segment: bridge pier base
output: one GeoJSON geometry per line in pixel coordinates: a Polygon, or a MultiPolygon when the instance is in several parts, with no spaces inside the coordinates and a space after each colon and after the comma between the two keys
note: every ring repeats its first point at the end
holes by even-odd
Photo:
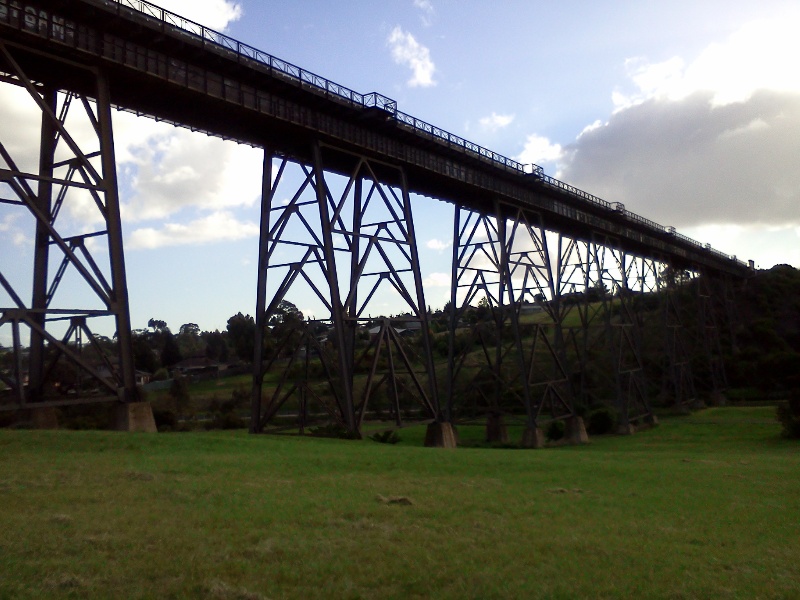
{"type": "Polygon", "coordinates": [[[149,402],[133,402],[119,404],[116,409],[114,428],[118,431],[152,433],[156,433],[157,429],[154,418],[151,406],[149,402]]]}
{"type": "Polygon", "coordinates": [[[541,428],[537,427],[528,427],[524,430],[521,444],[523,448],[534,449],[539,449],[545,447],[545,435],[541,428]]]}
{"type": "Polygon", "coordinates": [[[636,427],[631,423],[620,423],[617,429],[617,435],[633,435],[636,431],[636,427]]]}
{"type": "Polygon", "coordinates": [[[650,428],[659,426],[659,421],[656,415],[652,414],[645,417],[641,423],[640,428],[650,428]]]}
{"type": "Polygon", "coordinates": [[[455,429],[451,423],[447,422],[432,422],[427,427],[424,445],[426,447],[451,448],[457,448],[457,439],[455,429]]]}
{"type": "Polygon", "coordinates": [[[589,440],[582,417],[578,416],[573,416],[565,420],[565,430],[564,439],[568,444],[575,445],[588,444],[589,440]]]}

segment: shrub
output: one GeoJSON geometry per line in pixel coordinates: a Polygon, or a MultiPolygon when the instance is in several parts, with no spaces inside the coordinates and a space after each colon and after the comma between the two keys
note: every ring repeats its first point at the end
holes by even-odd
{"type": "Polygon", "coordinates": [[[217,429],[227,430],[232,429],[241,429],[246,427],[246,424],[244,420],[236,414],[232,412],[225,413],[218,413],[213,416],[212,420],[206,423],[204,427],[208,430],[217,429]]]}
{"type": "Polygon", "coordinates": [[[179,426],[177,416],[173,411],[167,410],[153,409],[153,416],[158,432],[167,431],[173,431],[177,430],[179,426]]]}
{"type": "Polygon", "coordinates": [[[173,378],[172,383],[168,392],[169,396],[174,400],[177,412],[180,413],[184,412],[188,406],[190,400],[189,383],[188,379],[177,372],[173,378]]]}
{"type": "Polygon", "coordinates": [[[338,424],[332,423],[330,424],[322,425],[309,430],[310,435],[317,437],[322,437],[344,439],[360,439],[360,434],[357,432],[352,432],[338,424]]]}
{"type": "Polygon", "coordinates": [[[587,433],[591,435],[600,435],[609,433],[613,431],[617,422],[617,417],[614,411],[610,407],[604,406],[593,410],[588,414],[587,433]]]}
{"type": "Polygon", "coordinates": [[[789,401],[778,405],[777,410],[777,418],[783,427],[783,436],[792,439],[800,439],[800,391],[793,390],[789,401]]]}
{"type": "Polygon", "coordinates": [[[378,432],[369,437],[376,442],[386,444],[395,444],[401,441],[401,439],[395,430],[389,430],[382,432],[378,432]]]}
{"type": "Polygon", "coordinates": [[[207,430],[216,429],[239,429],[247,427],[244,419],[237,414],[237,411],[243,408],[247,403],[249,399],[249,392],[243,388],[237,388],[232,391],[230,400],[222,401],[214,397],[209,404],[209,410],[211,414],[211,420],[204,425],[207,430]]]}
{"type": "Polygon", "coordinates": [[[166,368],[162,367],[155,371],[151,378],[151,381],[165,381],[169,379],[169,374],[166,368]]]}
{"type": "Polygon", "coordinates": [[[557,441],[563,438],[565,434],[565,423],[561,420],[553,420],[548,426],[546,433],[546,437],[548,441],[557,441]]]}

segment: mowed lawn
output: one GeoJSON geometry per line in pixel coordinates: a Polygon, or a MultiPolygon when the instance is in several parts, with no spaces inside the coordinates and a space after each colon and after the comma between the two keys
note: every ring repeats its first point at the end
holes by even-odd
{"type": "Polygon", "coordinates": [[[243,432],[207,432],[146,435],[109,432],[0,431],[0,598],[743,598],[800,598],[800,443],[781,439],[773,408],[715,408],[686,417],[664,418],[660,427],[628,437],[596,437],[589,446],[527,450],[472,448],[448,450],[422,448],[422,429],[402,430],[399,445],[292,437],[250,436],[243,432]]]}

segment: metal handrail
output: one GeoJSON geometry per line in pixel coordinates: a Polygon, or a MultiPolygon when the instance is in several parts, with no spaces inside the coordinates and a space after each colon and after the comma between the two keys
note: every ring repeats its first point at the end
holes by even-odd
{"type": "Polygon", "coordinates": [[[534,175],[545,184],[566,192],[581,200],[618,214],[660,233],[667,233],[686,243],[742,265],[746,265],[734,255],[728,255],[707,246],[660,224],[624,209],[618,210],[614,204],[543,173],[543,167],[535,164],[523,164],[398,110],[396,101],[376,92],[362,94],[260,50],[160,7],[146,0],[88,0],[107,6],[123,6],[142,14],[148,19],[155,18],[163,25],[170,25],[183,35],[187,33],[204,44],[211,43],[210,47],[265,66],[313,89],[321,90],[326,94],[363,108],[376,108],[384,111],[398,122],[411,128],[415,134],[431,138],[462,150],[466,153],[489,161],[493,164],[523,175],[534,175]]]}

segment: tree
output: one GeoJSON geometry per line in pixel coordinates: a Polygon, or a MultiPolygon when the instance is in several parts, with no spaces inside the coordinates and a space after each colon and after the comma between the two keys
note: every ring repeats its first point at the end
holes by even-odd
{"type": "Polygon", "coordinates": [[[165,321],[152,318],[148,320],[148,327],[153,329],[155,331],[160,331],[166,329],[167,325],[165,321]]]}
{"type": "Polygon", "coordinates": [[[199,336],[201,332],[199,326],[194,323],[187,323],[180,326],[179,335],[186,335],[199,336]]]}
{"type": "Polygon", "coordinates": [[[299,310],[295,304],[287,300],[282,300],[278,305],[275,312],[269,320],[269,325],[274,327],[285,323],[288,324],[294,324],[298,322],[303,322],[304,318],[303,313],[299,310]]]}
{"type": "Polygon", "coordinates": [[[158,356],[151,346],[146,332],[136,331],[132,331],[132,341],[134,362],[136,369],[148,372],[153,373],[158,369],[160,365],[158,356]]]}
{"type": "Polygon", "coordinates": [[[254,353],[255,320],[249,315],[244,315],[240,312],[228,319],[227,324],[228,337],[236,355],[242,360],[248,362],[252,361],[254,353]]]}
{"type": "Polygon", "coordinates": [[[201,332],[199,326],[193,322],[181,325],[177,338],[177,342],[183,357],[194,357],[203,355],[205,347],[204,343],[200,336],[201,332]]]}
{"type": "Polygon", "coordinates": [[[167,328],[163,330],[164,336],[164,344],[161,353],[161,361],[162,365],[169,367],[181,361],[182,357],[180,350],[174,335],[167,328]]]}
{"type": "Polygon", "coordinates": [[[205,356],[210,359],[224,362],[228,360],[228,346],[225,337],[225,335],[217,330],[213,332],[203,332],[202,337],[206,345],[205,348],[205,356]]]}

